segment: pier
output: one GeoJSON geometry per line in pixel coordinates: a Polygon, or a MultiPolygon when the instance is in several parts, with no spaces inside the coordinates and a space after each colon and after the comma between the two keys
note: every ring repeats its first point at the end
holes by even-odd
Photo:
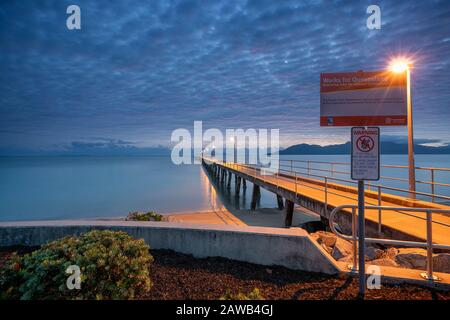
{"type": "MultiPolygon", "coordinates": [[[[280,168],[277,172],[271,173],[265,168],[261,166],[225,162],[212,158],[202,158],[203,165],[217,181],[231,188],[231,181],[234,180],[234,189],[237,197],[242,189],[248,187],[247,182],[252,183],[251,209],[255,210],[262,188],[273,193],[276,198],[278,207],[285,216],[285,227],[291,227],[294,205],[304,207],[320,215],[323,222],[328,223],[329,214],[334,208],[345,205],[357,205],[357,188],[343,183],[338,183],[341,179],[324,176],[320,179],[317,175],[311,174],[307,175],[301,174],[294,170],[291,161],[291,168],[280,168]]],[[[439,212],[432,215],[431,225],[433,243],[450,245],[450,216],[443,212],[450,210],[450,206],[434,201],[420,200],[381,191],[380,186],[365,191],[365,206],[399,207],[398,210],[367,209],[365,214],[366,222],[366,236],[384,238],[413,241],[427,241],[427,210],[420,212],[401,211],[401,208],[424,208],[431,212],[434,210],[439,212]]],[[[348,234],[352,232],[352,209],[342,209],[336,217],[335,221],[343,232],[348,234]]],[[[433,200],[437,199],[450,200],[448,197],[435,194],[428,194],[421,191],[416,194],[429,195],[433,200]]],[[[388,190],[396,188],[383,187],[388,190]]]]}

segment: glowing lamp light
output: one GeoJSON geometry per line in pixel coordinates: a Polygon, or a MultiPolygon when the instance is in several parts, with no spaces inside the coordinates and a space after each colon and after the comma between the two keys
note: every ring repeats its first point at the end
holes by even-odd
{"type": "Polygon", "coordinates": [[[391,61],[389,68],[390,70],[396,73],[401,73],[406,71],[411,68],[411,63],[407,60],[402,58],[398,58],[391,61]]]}

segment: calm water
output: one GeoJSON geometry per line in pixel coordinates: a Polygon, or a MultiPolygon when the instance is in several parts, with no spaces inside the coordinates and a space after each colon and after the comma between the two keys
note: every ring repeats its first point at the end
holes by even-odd
{"type": "MultiPolygon", "coordinates": [[[[116,157],[102,158],[84,157],[62,158],[29,158],[0,158],[0,220],[53,219],[114,217],[123,216],[134,210],[154,210],[162,213],[173,212],[214,210],[224,205],[230,208],[248,209],[251,195],[251,184],[247,189],[246,194],[236,199],[233,193],[212,184],[201,166],[193,165],[174,166],[169,157],[116,157]]],[[[416,160],[418,166],[450,167],[450,155],[417,155],[416,160]]],[[[348,162],[349,156],[289,156],[288,159],[348,162]]],[[[405,164],[407,157],[402,155],[386,155],[381,158],[384,164],[405,164]]],[[[260,207],[276,207],[275,196],[263,190],[260,207]]],[[[407,170],[389,169],[383,170],[382,174],[407,178],[407,170]]],[[[450,183],[450,173],[444,174],[436,174],[437,181],[450,183]]],[[[407,183],[385,180],[386,184],[406,188],[407,183]]],[[[428,173],[419,173],[418,179],[428,180],[428,173]]],[[[441,188],[436,191],[450,195],[449,188],[441,188]]],[[[348,171],[348,167],[336,165],[335,170],[348,171]]],[[[328,168],[324,165],[315,165],[314,168],[328,168]]],[[[429,187],[422,186],[420,190],[429,191],[429,187]]],[[[340,174],[335,177],[347,177],[340,174]]]]}

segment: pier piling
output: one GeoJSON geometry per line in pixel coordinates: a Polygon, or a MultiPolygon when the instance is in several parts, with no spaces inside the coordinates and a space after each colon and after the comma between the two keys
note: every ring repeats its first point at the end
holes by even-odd
{"type": "Polygon", "coordinates": [[[277,194],[276,197],[277,195],[277,200],[278,208],[279,210],[283,210],[284,208],[283,197],[277,194]]]}
{"type": "Polygon", "coordinates": [[[251,210],[255,210],[256,208],[257,201],[260,196],[260,187],[258,185],[254,184],[253,185],[252,197],[251,204],[251,210]]]}
{"type": "Polygon", "coordinates": [[[293,214],[294,204],[292,201],[288,200],[286,200],[286,212],[285,223],[285,227],[288,228],[292,225],[293,214]]]}

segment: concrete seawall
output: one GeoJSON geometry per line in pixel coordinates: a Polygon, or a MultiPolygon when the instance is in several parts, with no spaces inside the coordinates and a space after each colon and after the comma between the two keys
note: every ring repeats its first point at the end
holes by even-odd
{"type": "Polygon", "coordinates": [[[181,253],[190,254],[197,258],[212,257],[220,257],[264,265],[278,265],[293,269],[331,274],[339,274],[339,268],[323,249],[310,238],[306,231],[298,228],[285,229],[261,227],[222,226],[185,224],[165,222],[100,221],[76,220],[72,221],[42,221],[4,222],[0,223],[0,246],[24,245],[35,246],[66,236],[78,235],[93,229],[105,229],[125,231],[135,238],[142,238],[150,245],[151,249],[170,249],[181,253]]]}

